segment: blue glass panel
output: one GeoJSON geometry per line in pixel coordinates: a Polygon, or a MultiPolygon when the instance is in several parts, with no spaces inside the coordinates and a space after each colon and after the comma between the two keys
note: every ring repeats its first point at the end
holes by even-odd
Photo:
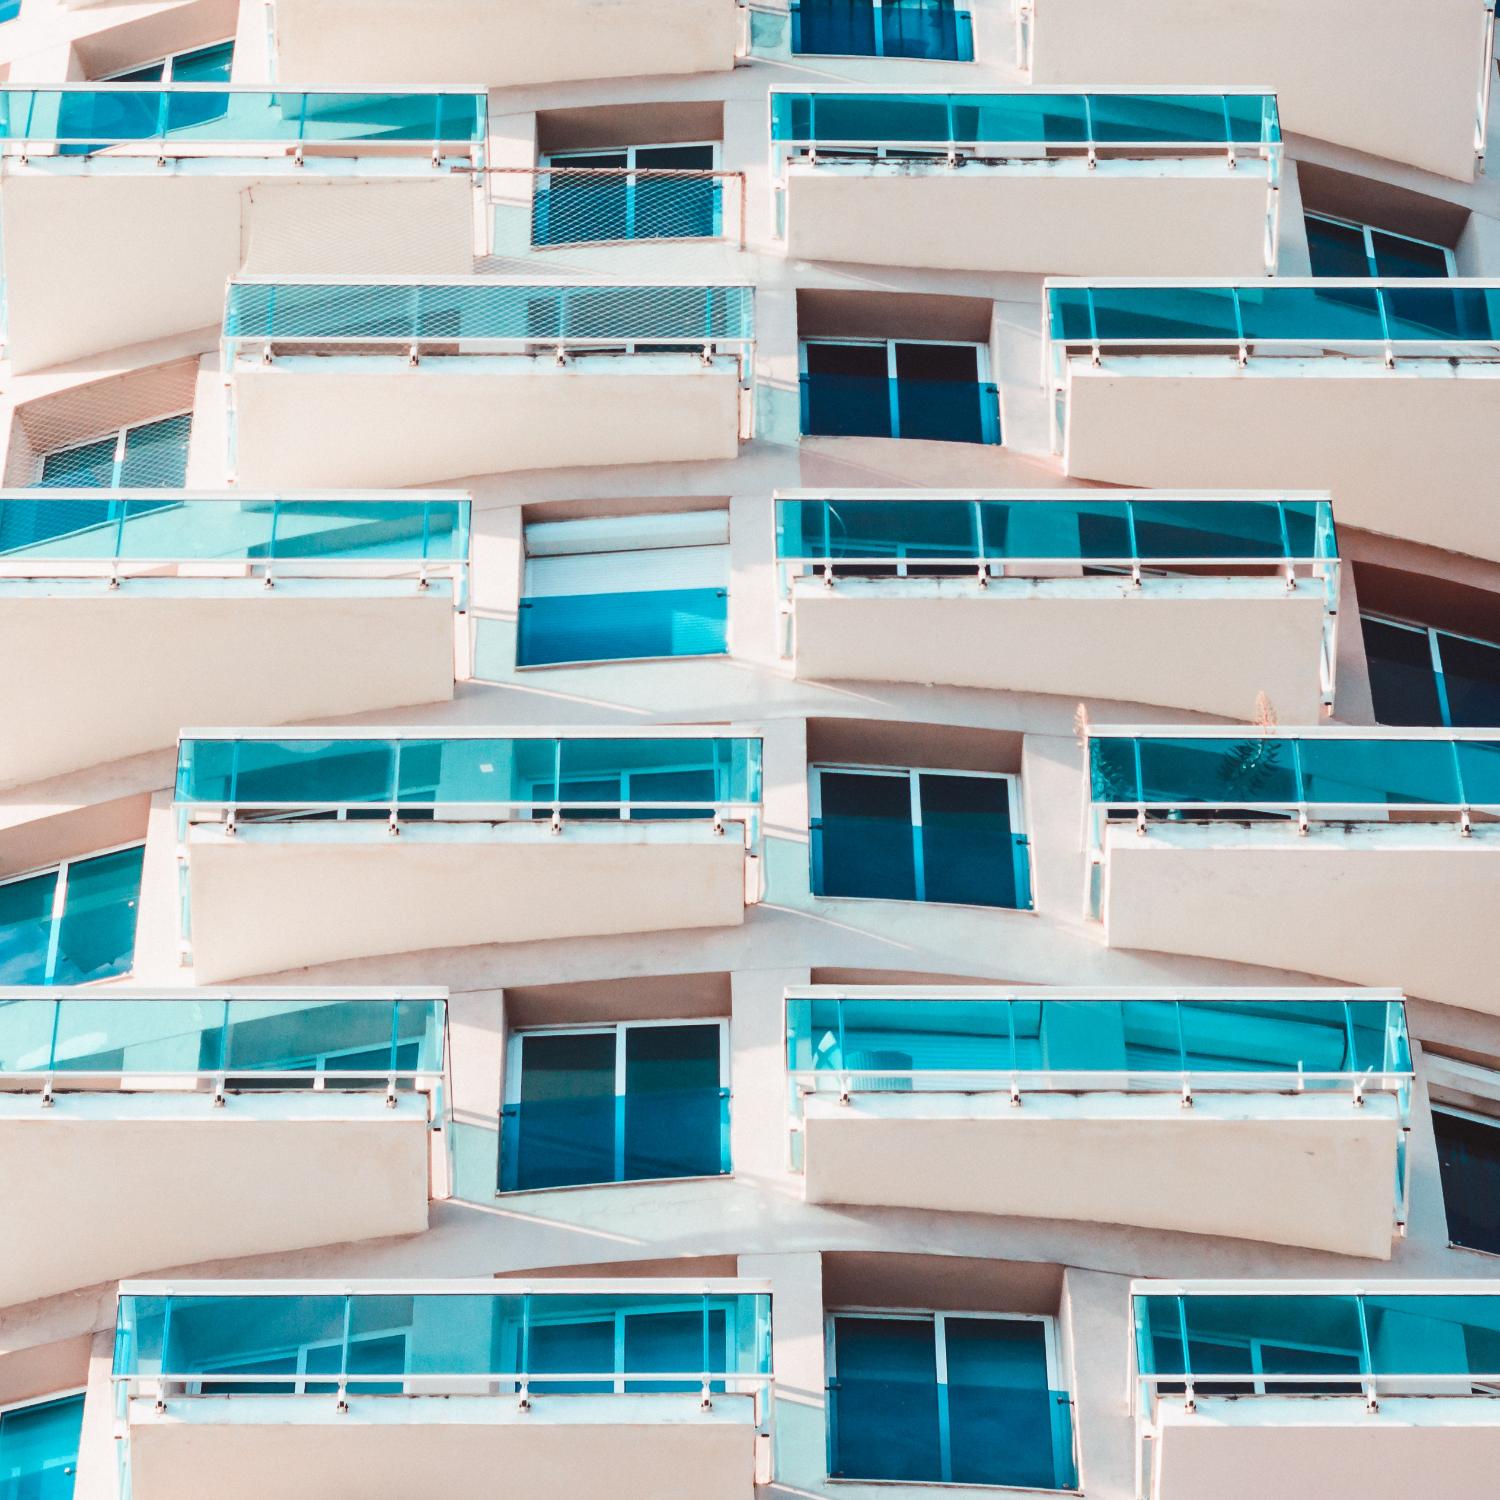
{"type": "Polygon", "coordinates": [[[1493,289],[1475,287],[1461,288],[1439,285],[1420,287],[1390,287],[1383,290],[1391,339],[1398,341],[1411,340],[1468,341],[1491,342],[1500,337],[1500,298],[1493,289]]]}
{"type": "Polygon", "coordinates": [[[809,371],[802,376],[803,409],[802,428],[804,435],[892,437],[978,443],[1000,442],[996,388],[993,384],[954,380],[891,379],[879,375],[809,371]],[[893,432],[893,420],[900,432],[893,432]]]}
{"type": "MultiPolygon", "coordinates": [[[[697,1308],[676,1312],[661,1312],[627,1315],[623,1320],[623,1363],[627,1372],[683,1374],[694,1371],[709,1373],[727,1370],[727,1318],[724,1310],[697,1308]]],[[[626,1381],[626,1391],[633,1393],[651,1393],[701,1391],[702,1381],[626,1381]]],[[[723,1381],[713,1381],[710,1389],[723,1392],[723,1381]]]]}
{"type": "Polygon", "coordinates": [[[21,0],[0,0],[0,24],[14,19],[20,14],[21,0]]]}
{"type": "Polygon", "coordinates": [[[1426,803],[1453,806],[1461,801],[1457,776],[1457,765],[1452,742],[1440,740],[1326,740],[1308,737],[1298,742],[1305,800],[1316,803],[1393,804],[1426,803]]]}
{"type": "Polygon", "coordinates": [[[14,1408],[0,1413],[0,1500],[70,1500],[73,1494],[85,1397],[81,1394],[59,1400],[14,1408]]]}
{"type": "Polygon", "coordinates": [[[180,488],[185,484],[192,416],[188,413],[133,427],[127,431],[124,457],[121,463],[118,484],[126,488],[180,488]]]}
{"type": "Polygon", "coordinates": [[[1012,908],[1026,903],[1018,898],[1013,838],[1009,806],[1009,783],[1001,779],[925,772],[919,776],[922,824],[920,841],[926,901],[1012,908]]]}
{"type": "Polygon", "coordinates": [[[623,1179],[628,1180],[716,1175],[726,1170],[721,1127],[727,1095],[720,1088],[720,1029],[717,1025],[689,1024],[677,1026],[631,1027],[624,1034],[626,1090],[623,1124],[623,1179]]]}
{"type": "Polygon", "coordinates": [[[678,589],[600,594],[529,597],[519,602],[517,665],[528,666],[562,663],[716,654],[727,650],[727,589],[678,589]]]}
{"type": "MultiPolygon", "coordinates": [[[[1226,287],[1102,287],[1082,290],[1092,305],[1099,340],[1215,340],[1232,342],[1238,338],[1234,292],[1226,287]]],[[[1086,333],[1068,333],[1068,337],[1087,337],[1086,333]]]]}
{"type": "Polygon", "coordinates": [[[133,963],[139,894],[144,850],[141,846],[75,862],[70,865],[53,983],[78,984],[128,972],[133,963]]]}
{"type": "Polygon", "coordinates": [[[885,56],[934,60],[971,61],[973,57],[971,24],[969,12],[955,8],[954,0],[888,0],[879,12],[882,35],[882,49],[885,56]]]}
{"type": "Polygon", "coordinates": [[[1384,336],[1374,287],[1323,286],[1301,287],[1269,285],[1239,288],[1238,297],[1246,340],[1380,341],[1384,336]]]}
{"type": "Polygon", "coordinates": [[[1306,230],[1312,275],[1319,277],[1364,277],[1373,273],[1361,227],[1310,214],[1306,218],[1306,230]]]}
{"type": "Polygon", "coordinates": [[[46,983],[54,899],[57,877],[56,871],[0,884],[0,985],[28,985],[46,983]]]}
{"type": "Polygon", "coordinates": [[[833,1331],[837,1375],[830,1388],[831,1470],[832,1477],[873,1480],[940,1481],[942,1476],[934,1325],[931,1320],[835,1316],[833,1331]]]}
{"type": "Polygon", "coordinates": [[[1484,727],[1500,724],[1500,646],[1439,632],[1438,641],[1448,708],[1448,722],[1457,727],[1484,727]]]}
{"type": "Polygon", "coordinates": [[[520,1104],[506,1107],[503,1129],[506,1137],[501,1186],[507,1190],[555,1187],[615,1181],[616,1034],[611,1030],[591,1033],[531,1034],[521,1042],[520,1104]]]}
{"type": "Polygon", "coordinates": [[[1067,1479],[1059,1474],[1054,1451],[1056,1394],[1049,1389],[1044,1324],[1033,1321],[949,1317],[944,1320],[949,1432],[950,1471],[944,1478],[956,1484],[988,1484],[1047,1489],[1057,1487],[1067,1479]]]}
{"type": "Polygon", "coordinates": [[[876,56],[876,12],[871,0],[793,0],[793,32],[792,49],[795,54],[876,56]]]}
{"type": "Polygon", "coordinates": [[[176,55],[173,59],[173,81],[179,83],[229,83],[234,53],[234,41],[230,40],[176,55]]]}
{"type": "Polygon", "coordinates": [[[1291,745],[1283,739],[1249,734],[1243,740],[1143,739],[1139,742],[1142,788],[1140,800],[1148,802],[1236,805],[1247,803],[1296,803],[1299,799],[1291,745]]]}
{"type": "Polygon", "coordinates": [[[917,893],[910,782],[906,775],[824,770],[819,773],[821,812],[812,827],[813,881],[815,895],[914,900],[917,893]]]}
{"type": "Polygon", "coordinates": [[[1431,1115],[1437,1143],[1448,1236],[1452,1244],[1500,1255],[1500,1122],[1492,1123],[1435,1109],[1431,1115]]]}
{"type": "Polygon", "coordinates": [[[889,437],[893,435],[891,403],[893,382],[883,375],[808,371],[802,377],[802,431],[804,435],[889,437]]]}

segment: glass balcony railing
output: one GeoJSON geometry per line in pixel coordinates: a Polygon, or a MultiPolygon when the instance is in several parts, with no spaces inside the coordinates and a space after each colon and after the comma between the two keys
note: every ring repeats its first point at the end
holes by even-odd
{"type": "MultiPolygon", "coordinates": [[[[624,1290],[619,1282],[580,1281],[495,1287],[494,1281],[425,1285],[382,1282],[367,1291],[342,1286],[278,1293],[275,1282],[201,1282],[168,1289],[147,1283],[124,1283],[120,1297],[112,1378],[122,1405],[129,1397],[412,1397],[472,1394],[478,1381],[497,1395],[534,1403],[543,1418],[553,1397],[616,1395],[690,1396],[695,1403],[720,1395],[751,1398],[762,1430],[769,1427],[771,1386],[770,1293],[745,1282],[656,1282],[644,1291],[624,1290]]],[[[421,1421],[409,1404],[402,1411],[421,1421]]]]}
{"type": "Polygon", "coordinates": [[[1088,743],[1090,794],[1097,817],[1163,818],[1187,822],[1223,818],[1281,817],[1304,821],[1386,821],[1391,813],[1455,820],[1467,828],[1470,815],[1500,817],[1500,738],[1488,731],[1262,731],[1230,728],[1197,731],[1190,735],[1165,731],[1091,734],[1088,743]]]}
{"type": "Polygon", "coordinates": [[[136,146],[163,157],[241,155],[253,147],[273,156],[311,154],[320,149],[358,147],[373,153],[463,158],[482,166],[487,126],[487,96],[483,93],[326,90],[314,92],[204,84],[103,83],[30,88],[0,88],[0,151],[13,155],[81,155],[136,146]]]}
{"type": "Polygon", "coordinates": [[[832,586],[843,578],[986,577],[1054,575],[1058,564],[1077,563],[1083,572],[1147,574],[1263,571],[1288,577],[1317,576],[1330,584],[1330,604],[1337,601],[1338,551],[1330,502],[1312,499],[1200,500],[1176,497],[1129,500],[1064,498],[1054,491],[999,499],[810,498],[777,500],[777,553],[784,580],[816,573],[832,586]]]}
{"type": "Polygon", "coordinates": [[[1313,355],[1331,353],[1371,357],[1490,355],[1500,352],[1500,282],[1414,278],[1382,281],[1324,278],[1239,284],[1053,283],[1048,285],[1049,333],[1055,361],[1082,350],[1239,351],[1242,358],[1267,354],[1313,355]]]}
{"type": "Polygon", "coordinates": [[[998,388],[994,383],[968,380],[934,380],[804,371],[801,375],[801,432],[808,436],[858,436],[937,440],[995,445],[1001,442],[998,388]]]}
{"type": "Polygon", "coordinates": [[[287,497],[233,493],[200,494],[178,490],[97,492],[0,490],[0,577],[170,576],[175,565],[190,565],[190,577],[203,578],[205,564],[224,563],[227,575],[268,579],[276,575],[321,578],[452,578],[461,608],[468,570],[470,502],[450,495],[428,497],[409,491],[357,496],[287,497]]]}
{"type": "Polygon", "coordinates": [[[724,588],[684,588],[618,591],[603,593],[522,596],[517,607],[517,665],[526,667],[723,654],[728,650],[728,590],[724,588]]]}
{"type": "Polygon", "coordinates": [[[226,357],[263,352],[272,344],[338,345],[342,353],[451,344],[458,353],[531,353],[562,348],[640,353],[711,350],[723,346],[743,351],[753,339],[753,290],[745,285],[539,285],[476,279],[322,281],[283,277],[234,279],[229,285],[224,332],[226,357]]]}
{"type": "Polygon", "coordinates": [[[1239,151],[1279,158],[1280,132],[1275,95],[1252,93],[998,92],[977,94],[792,93],[776,91],[771,94],[772,138],[781,154],[805,155],[820,161],[846,159],[849,153],[880,154],[906,165],[936,156],[936,164],[959,157],[1000,157],[1045,147],[1049,154],[1107,155],[1149,152],[1153,155],[1215,154],[1233,160],[1239,151]]]}
{"type": "Polygon", "coordinates": [[[1271,991],[1199,998],[1156,991],[1035,992],[869,989],[844,992],[821,988],[787,993],[787,1064],[795,1109],[807,1094],[974,1093],[1105,1092],[1235,1093],[1388,1092],[1397,1095],[1404,1116],[1413,1070],[1403,1002],[1377,992],[1351,991],[1323,998],[1271,991]]]}
{"type": "MultiPolygon", "coordinates": [[[[1486,1401],[1500,1421],[1500,1292],[1472,1290],[1457,1282],[1440,1291],[1429,1282],[1419,1291],[1374,1291],[1324,1282],[1304,1289],[1284,1283],[1232,1282],[1166,1286],[1136,1282],[1132,1299],[1139,1413],[1149,1419],[1165,1395],[1196,1402],[1210,1397],[1322,1399],[1347,1395],[1371,1402],[1386,1396],[1460,1397],[1486,1401]]],[[[1253,1407],[1235,1420],[1253,1420],[1253,1407]]]]}
{"type": "Polygon", "coordinates": [[[180,742],[175,794],[182,823],[224,822],[289,823],[313,819],[460,822],[647,820],[742,821],[750,848],[758,842],[761,793],[761,740],[698,735],[522,737],[417,732],[378,736],[364,732],[306,737],[276,733],[187,737],[180,742]]]}
{"type": "Polygon", "coordinates": [[[435,1112],[440,1114],[445,1051],[446,1002],[435,998],[364,997],[338,1000],[313,996],[183,998],[137,994],[106,1000],[70,996],[35,1000],[13,992],[10,999],[0,993],[0,1092],[53,1092],[149,1088],[153,1091],[300,1090],[423,1092],[433,1095],[435,1112]]]}

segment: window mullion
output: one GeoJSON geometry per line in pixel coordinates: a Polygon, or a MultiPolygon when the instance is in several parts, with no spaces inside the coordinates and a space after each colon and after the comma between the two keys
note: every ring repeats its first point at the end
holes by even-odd
{"type": "Polygon", "coordinates": [[[939,1429],[940,1476],[943,1483],[952,1483],[952,1442],[946,1346],[946,1316],[938,1312],[933,1319],[937,1405],[939,1429]]]}
{"type": "Polygon", "coordinates": [[[1441,724],[1446,727],[1452,727],[1451,707],[1448,694],[1438,631],[1434,628],[1428,628],[1427,633],[1441,724]]]}
{"type": "Polygon", "coordinates": [[[909,780],[915,898],[918,902],[926,900],[926,889],[925,870],[922,841],[922,822],[920,792],[920,773],[914,770],[906,773],[909,780]]]}
{"type": "Polygon", "coordinates": [[[51,918],[49,926],[47,951],[44,969],[44,983],[54,983],[60,947],[60,935],[65,909],[70,862],[65,861],[59,864],[53,895],[51,918]]]}

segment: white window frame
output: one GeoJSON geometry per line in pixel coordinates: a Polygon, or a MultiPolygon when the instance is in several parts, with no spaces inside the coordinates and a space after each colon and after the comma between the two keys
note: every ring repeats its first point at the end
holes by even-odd
{"type": "MultiPolygon", "coordinates": [[[[817,335],[798,338],[799,380],[808,375],[807,349],[809,345],[886,348],[886,376],[888,383],[888,413],[892,440],[901,439],[896,350],[898,346],[927,346],[958,347],[976,350],[975,385],[981,388],[994,383],[991,372],[990,347],[987,343],[968,340],[901,338],[850,338],[817,335]]],[[[997,412],[995,425],[1004,431],[997,412]]]]}
{"type": "MultiPolygon", "coordinates": [[[[54,888],[48,931],[48,945],[43,979],[39,983],[45,986],[51,985],[58,959],[61,927],[66,905],[70,871],[73,865],[84,863],[115,853],[138,848],[144,850],[145,840],[132,840],[124,843],[86,853],[17,874],[0,877],[0,888],[40,878],[56,872],[57,878],[54,888]]],[[[132,949],[131,966],[120,974],[108,976],[108,980],[83,981],[84,984],[98,984],[127,977],[134,972],[135,956],[132,949]]],[[[139,895],[136,908],[139,920],[139,895]]]]}
{"type": "MultiPolygon", "coordinates": [[[[1025,834],[1022,818],[1021,778],[1018,773],[977,771],[927,766],[903,767],[826,762],[819,762],[809,766],[809,823],[822,817],[821,776],[826,772],[908,778],[914,867],[915,903],[965,907],[970,903],[929,902],[925,894],[926,884],[921,838],[922,819],[920,795],[920,778],[924,775],[958,776],[986,780],[1000,780],[1008,783],[1007,796],[1012,837],[1025,834]]],[[[815,899],[892,899],[896,898],[824,897],[814,891],[815,899]]]]}
{"type": "MultiPolygon", "coordinates": [[[[852,1319],[928,1323],[934,1326],[935,1363],[941,1479],[915,1480],[910,1484],[957,1483],[951,1479],[951,1430],[947,1377],[946,1319],[1042,1324],[1048,1391],[1063,1391],[1057,1320],[1053,1315],[979,1311],[888,1309],[857,1306],[825,1309],[826,1378],[831,1382],[837,1380],[837,1356],[836,1319],[852,1319]]],[[[1012,1487],[999,1485],[970,1485],[965,1481],[965,1487],[992,1489],[1012,1487]]],[[[849,1476],[850,1482],[859,1482],[858,1476],[849,1476]]],[[[831,1468],[832,1449],[828,1451],[831,1468]]]]}
{"type": "Polygon", "coordinates": [[[173,82],[174,65],[179,58],[237,43],[235,34],[191,47],[177,49],[160,57],[152,57],[107,75],[96,81],[101,82],[118,81],[128,75],[159,64],[163,67],[163,75],[159,83],[163,86],[173,82]]]}
{"type": "MultiPolygon", "coordinates": [[[[523,1056],[525,1039],[530,1036],[587,1035],[615,1035],[614,1097],[626,1096],[626,1032],[640,1029],[690,1026],[717,1027],[719,1034],[719,1089],[730,1089],[730,1043],[728,1018],[686,1016],[666,1019],[630,1020],[609,1023],[526,1027],[513,1031],[507,1040],[503,1097],[503,1106],[519,1106],[522,1102],[523,1056]]],[[[623,1178],[625,1142],[618,1134],[614,1142],[613,1175],[611,1182],[576,1185],[581,1187],[621,1185],[639,1180],[623,1178]]],[[[657,1181],[709,1180],[692,1178],[671,1178],[657,1181]]],[[[510,1189],[501,1194],[506,1197],[511,1191],[537,1191],[533,1189],[510,1189]]]]}
{"type": "Polygon", "coordinates": [[[1447,279],[1457,276],[1455,253],[1449,247],[1398,231],[1314,210],[1305,210],[1303,217],[1361,232],[1368,274],[1372,278],[1378,276],[1373,238],[1375,233],[1441,252],[1445,259],[1447,279]]]}
{"type": "Polygon", "coordinates": [[[1472,644],[1488,647],[1497,652],[1497,662],[1500,662],[1500,644],[1446,628],[1420,624],[1372,611],[1361,611],[1361,620],[1368,619],[1385,626],[1427,635],[1431,663],[1441,718],[1441,727],[1453,727],[1439,636],[1445,636],[1472,644]]]}
{"type": "Polygon", "coordinates": [[[35,455],[33,471],[32,486],[40,486],[47,460],[82,448],[94,446],[114,436],[115,448],[110,485],[95,487],[102,493],[120,488],[121,471],[125,460],[129,434],[138,429],[183,417],[192,418],[195,411],[191,407],[184,410],[164,413],[113,428],[105,428],[92,437],[70,442],[63,446],[35,455]]]}

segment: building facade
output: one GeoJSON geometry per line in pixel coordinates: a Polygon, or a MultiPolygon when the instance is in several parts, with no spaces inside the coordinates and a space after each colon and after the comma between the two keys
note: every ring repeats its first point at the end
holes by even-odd
{"type": "Polygon", "coordinates": [[[1500,902],[1500,531],[1488,493],[1500,464],[1500,205],[1494,9],[1484,0],[1209,7],[1178,0],[127,0],[14,0],[0,8],[0,401],[0,1500],[324,1500],[434,1492],[650,1500],[937,1500],[957,1489],[1112,1500],[1340,1500],[1490,1493],[1500,1456],[1500,1010],[1485,956],[1500,902]]]}

